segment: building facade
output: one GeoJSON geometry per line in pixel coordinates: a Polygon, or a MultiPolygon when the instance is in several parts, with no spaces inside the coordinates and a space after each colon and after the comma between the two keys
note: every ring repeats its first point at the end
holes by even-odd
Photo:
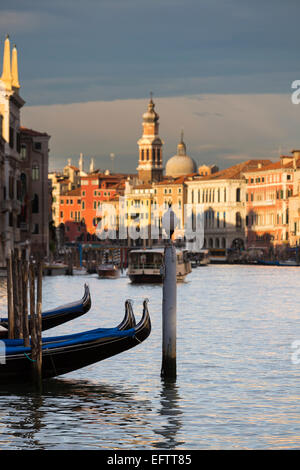
{"type": "Polygon", "coordinates": [[[295,240],[290,238],[294,231],[295,227],[298,197],[293,197],[298,193],[299,169],[299,165],[298,161],[300,152],[294,151],[293,156],[281,156],[279,161],[257,169],[245,172],[247,185],[246,202],[246,210],[247,214],[246,227],[247,248],[251,249],[255,248],[263,251],[265,255],[278,255],[295,240]],[[290,210],[292,210],[292,223],[290,220],[290,210]]]}
{"type": "Polygon", "coordinates": [[[49,253],[49,196],[48,173],[48,163],[49,142],[50,136],[46,133],[42,133],[34,130],[21,127],[20,132],[21,143],[19,168],[20,170],[21,194],[20,233],[21,237],[21,242],[31,242],[31,254],[43,257],[48,257],[49,253]]]}
{"type": "Polygon", "coordinates": [[[267,163],[263,160],[249,160],[242,163],[220,171],[207,176],[195,176],[191,177],[186,180],[187,190],[187,203],[195,208],[193,213],[196,213],[196,205],[198,205],[198,210],[203,212],[203,229],[204,227],[203,247],[208,249],[239,250],[243,249],[246,244],[246,234],[245,230],[246,212],[246,178],[242,175],[247,168],[256,168],[267,163]]]}
{"type": "Polygon", "coordinates": [[[18,75],[18,67],[17,50],[14,45],[11,53],[9,36],[7,36],[4,43],[3,65],[3,69],[0,81],[0,105],[1,127],[1,143],[2,151],[0,181],[1,186],[0,197],[1,210],[0,221],[1,225],[0,232],[0,267],[6,266],[6,258],[11,250],[20,242],[20,224],[19,217],[21,208],[20,193],[20,172],[19,168],[20,148],[20,111],[25,102],[21,97],[19,93],[20,86],[18,75]]]}

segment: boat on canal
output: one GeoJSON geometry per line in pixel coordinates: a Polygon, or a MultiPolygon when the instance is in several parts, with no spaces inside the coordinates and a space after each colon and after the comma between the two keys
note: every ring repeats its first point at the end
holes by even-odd
{"type": "Polygon", "coordinates": [[[290,267],[294,267],[299,266],[299,263],[297,261],[293,260],[274,260],[270,261],[266,260],[257,260],[257,264],[259,265],[270,266],[275,266],[290,267]]]}
{"type": "MultiPolygon", "coordinates": [[[[45,379],[54,377],[65,374],[103,360],[121,353],[138,345],[144,341],[149,335],[151,331],[151,323],[148,308],[148,301],[144,299],[142,317],[139,323],[129,328],[124,329],[124,325],[128,325],[128,317],[132,319],[131,304],[127,301],[125,304],[125,315],[120,325],[114,328],[101,328],[70,335],[42,338],[42,378],[45,379]]],[[[5,348],[5,363],[1,363],[0,372],[0,384],[21,383],[27,382],[32,380],[32,368],[31,347],[23,347],[23,340],[13,340],[7,339],[3,341],[5,348]]]]}
{"type": "Polygon", "coordinates": [[[196,252],[190,252],[189,255],[189,260],[190,258],[192,268],[195,268],[199,266],[208,266],[210,262],[209,250],[203,249],[196,252]]]}
{"type": "MultiPolygon", "coordinates": [[[[131,250],[128,256],[128,265],[127,274],[132,283],[163,283],[164,248],[157,248],[155,249],[135,249],[131,250]]],[[[187,275],[192,271],[191,264],[189,260],[187,251],[176,250],[176,276],[178,282],[183,281],[187,275]]]]}
{"type": "MultiPolygon", "coordinates": [[[[60,325],[64,323],[72,320],[81,316],[89,311],[91,307],[91,297],[89,287],[86,283],[84,286],[84,295],[80,300],[63,305],[50,310],[48,310],[42,313],[42,329],[43,331],[60,325]]],[[[0,318],[0,339],[7,338],[8,332],[8,318],[0,318]]]]}
{"type": "Polygon", "coordinates": [[[101,279],[116,279],[120,277],[120,268],[116,265],[112,263],[106,263],[98,266],[97,271],[98,277],[101,279]]]}

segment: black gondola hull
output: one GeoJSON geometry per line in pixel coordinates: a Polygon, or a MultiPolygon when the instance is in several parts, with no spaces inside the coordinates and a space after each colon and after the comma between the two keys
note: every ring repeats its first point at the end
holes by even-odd
{"type": "MultiPolygon", "coordinates": [[[[85,285],[85,291],[84,295],[82,299],[76,302],[70,303],[47,312],[42,313],[42,330],[45,331],[77,318],[86,313],[90,310],[91,306],[91,298],[89,289],[87,285],[85,285]]],[[[8,328],[8,320],[3,318],[0,322],[1,327],[8,328]]],[[[7,338],[7,330],[2,330],[4,331],[0,331],[0,339],[4,339],[7,338]]],[[[30,321],[29,326],[30,328],[30,321]]]]}
{"type": "MultiPolygon", "coordinates": [[[[149,335],[151,331],[151,323],[148,311],[146,310],[140,323],[129,330],[124,331],[123,336],[117,336],[112,333],[94,340],[81,343],[55,347],[51,349],[44,346],[42,353],[42,378],[45,379],[59,376],[87,366],[121,353],[136,346],[145,340],[149,335]]],[[[0,385],[15,383],[24,383],[32,381],[33,365],[30,353],[19,352],[13,355],[7,355],[5,364],[0,364],[0,385]]]]}

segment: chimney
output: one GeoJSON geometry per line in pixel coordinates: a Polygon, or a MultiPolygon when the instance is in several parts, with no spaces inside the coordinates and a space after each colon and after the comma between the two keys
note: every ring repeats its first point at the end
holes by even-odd
{"type": "Polygon", "coordinates": [[[292,150],[291,152],[293,155],[293,167],[295,171],[297,168],[297,162],[300,157],[300,150],[292,150]]]}

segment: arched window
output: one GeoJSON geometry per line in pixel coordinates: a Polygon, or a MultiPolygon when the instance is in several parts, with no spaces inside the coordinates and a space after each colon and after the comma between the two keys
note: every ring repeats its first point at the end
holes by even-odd
{"type": "Polygon", "coordinates": [[[141,152],[141,160],[144,160],[144,149],[142,149],[141,152]]]}
{"type": "Polygon", "coordinates": [[[222,238],[222,248],[225,249],[226,247],[226,239],[224,238],[222,238]]]}
{"type": "Polygon", "coordinates": [[[213,240],[211,237],[209,240],[209,248],[213,248],[213,240]]]}
{"type": "Polygon", "coordinates": [[[237,188],[236,191],[236,202],[241,202],[240,196],[241,196],[240,192],[240,188],[237,188]]]}
{"type": "Polygon", "coordinates": [[[215,243],[215,248],[219,248],[220,247],[220,243],[219,238],[216,238],[215,243]]]}
{"type": "Polygon", "coordinates": [[[36,163],[34,163],[32,167],[32,180],[36,181],[39,180],[39,165],[36,163]]]}

